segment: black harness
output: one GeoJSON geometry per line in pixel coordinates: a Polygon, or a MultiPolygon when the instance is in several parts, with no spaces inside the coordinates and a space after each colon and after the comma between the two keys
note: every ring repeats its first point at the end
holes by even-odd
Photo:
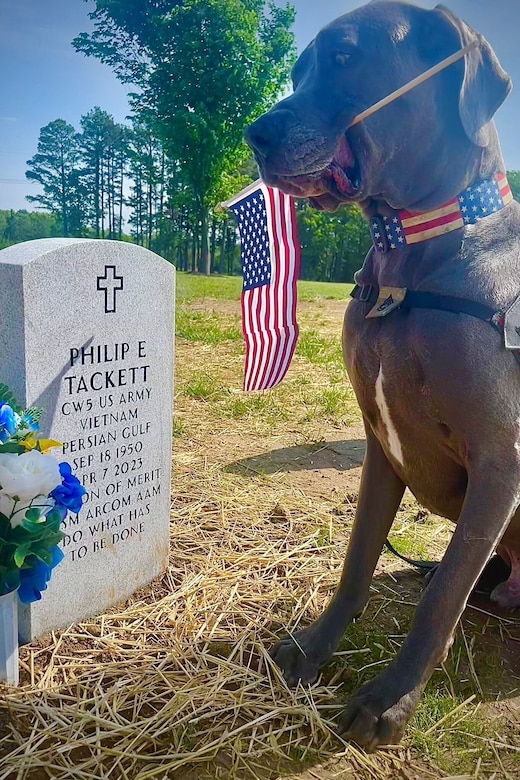
{"type": "Polygon", "coordinates": [[[380,289],[376,285],[356,284],[350,296],[364,303],[371,304],[373,308],[368,314],[378,317],[383,317],[397,309],[407,309],[418,308],[466,314],[487,322],[495,328],[502,336],[506,348],[512,352],[516,359],[520,364],[520,294],[506,310],[497,310],[487,305],[471,300],[453,296],[423,291],[414,291],[401,288],[401,294],[398,299],[389,294],[386,298],[382,298],[380,289]],[[375,313],[371,314],[378,303],[375,313]]]}

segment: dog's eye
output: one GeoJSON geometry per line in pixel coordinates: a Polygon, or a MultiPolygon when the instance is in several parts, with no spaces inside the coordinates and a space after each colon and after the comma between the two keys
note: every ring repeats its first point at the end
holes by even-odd
{"type": "Polygon", "coordinates": [[[351,57],[351,55],[347,53],[343,52],[336,52],[334,56],[334,63],[339,66],[344,66],[347,64],[351,57]]]}

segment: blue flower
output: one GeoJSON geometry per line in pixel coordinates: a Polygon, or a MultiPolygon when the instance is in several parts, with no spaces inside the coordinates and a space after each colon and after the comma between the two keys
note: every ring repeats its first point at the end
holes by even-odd
{"type": "Polygon", "coordinates": [[[14,411],[7,403],[0,401],[0,442],[4,443],[17,431],[17,420],[14,411]]]}
{"type": "Polygon", "coordinates": [[[64,519],[68,511],[77,514],[81,509],[86,490],[81,483],[78,478],[73,475],[70,465],[65,462],[59,464],[59,468],[62,479],[62,483],[55,488],[50,494],[50,497],[54,499],[56,503],[56,507],[64,519]]]}
{"type": "Polygon", "coordinates": [[[20,570],[20,584],[18,592],[21,603],[29,603],[41,599],[41,592],[46,590],[48,582],[50,581],[52,569],[62,561],[64,557],[62,550],[58,547],[54,547],[51,551],[52,557],[52,564],[48,565],[36,558],[34,565],[29,568],[20,570]]]}

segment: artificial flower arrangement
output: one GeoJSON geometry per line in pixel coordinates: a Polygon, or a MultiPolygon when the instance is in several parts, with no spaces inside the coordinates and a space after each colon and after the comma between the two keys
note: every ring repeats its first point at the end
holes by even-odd
{"type": "Polygon", "coordinates": [[[40,438],[37,433],[42,412],[37,409],[21,410],[8,387],[0,383],[0,596],[17,590],[20,601],[27,603],[40,599],[50,579],[52,570],[64,557],[59,545],[63,537],[60,527],[69,511],[77,514],[81,508],[86,490],[73,474],[69,464],[65,462],[59,464],[49,450],[60,445],[57,441],[40,438]]]}

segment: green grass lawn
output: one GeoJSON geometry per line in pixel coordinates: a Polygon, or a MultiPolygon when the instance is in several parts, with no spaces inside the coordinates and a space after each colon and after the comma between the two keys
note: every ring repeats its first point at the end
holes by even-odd
{"type": "MultiPolygon", "coordinates": [[[[207,298],[229,300],[240,300],[243,279],[239,276],[212,276],[208,277],[184,272],[177,272],[177,299],[180,303],[184,303],[207,298]]],[[[300,301],[314,301],[318,299],[335,300],[348,300],[353,285],[349,284],[308,281],[300,280],[298,284],[298,295],[300,301]]]]}

